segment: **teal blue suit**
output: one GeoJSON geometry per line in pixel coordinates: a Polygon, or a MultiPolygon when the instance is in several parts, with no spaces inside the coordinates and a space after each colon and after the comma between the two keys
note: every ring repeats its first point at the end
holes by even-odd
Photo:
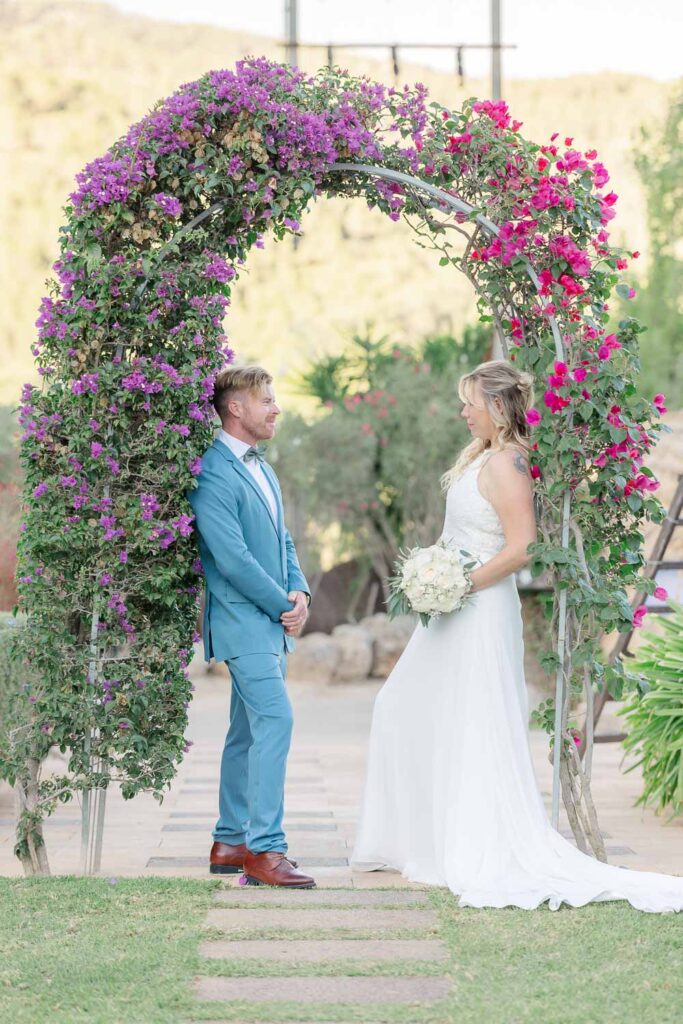
{"type": "Polygon", "coordinates": [[[251,851],[288,850],[282,826],[285,771],[292,731],[292,711],[285,684],[287,651],[292,649],[294,640],[286,635],[279,616],[293,607],[286,594],[294,590],[310,592],[285,523],[280,487],[273,469],[265,463],[261,465],[275,497],[277,513],[274,518],[265,495],[245,464],[221,440],[216,440],[203,458],[197,488],[188,494],[196,518],[200,552],[206,580],[206,599],[203,630],[206,660],[226,661],[232,678],[230,721],[221,763],[219,818],[214,831],[214,839],[234,845],[245,842],[251,851]]]}

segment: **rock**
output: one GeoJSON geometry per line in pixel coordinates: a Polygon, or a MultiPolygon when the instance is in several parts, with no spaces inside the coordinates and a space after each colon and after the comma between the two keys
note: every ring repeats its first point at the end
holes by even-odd
{"type": "Polygon", "coordinates": [[[352,624],[343,624],[336,627],[333,631],[332,636],[338,648],[340,657],[335,670],[335,681],[344,682],[365,679],[370,675],[373,663],[374,642],[372,633],[360,626],[352,624]]]}
{"type": "Polygon", "coordinates": [[[310,682],[328,684],[333,680],[340,658],[339,644],[329,635],[316,632],[307,635],[298,639],[295,650],[288,656],[288,678],[294,681],[310,682]]]}
{"type": "Polygon", "coordinates": [[[373,570],[369,570],[356,560],[338,564],[317,579],[309,575],[309,581],[313,588],[313,598],[310,614],[304,629],[304,635],[313,632],[331,633],[335,626],[359,615],[367,615],[375,611],[381,612],[384,607],[381,581],[373,570]]]}
{"type": "Polygon", "coordinates": [[[369,631],[374,638],[373,649],[373,662],[370,675],[381,678],[386,678],[395,666],[414,630],[417,620],[411,616],[400,616],[395,619],[390,620],[387,615],[380,613],[361,620],[360,626],[369,631]]]}

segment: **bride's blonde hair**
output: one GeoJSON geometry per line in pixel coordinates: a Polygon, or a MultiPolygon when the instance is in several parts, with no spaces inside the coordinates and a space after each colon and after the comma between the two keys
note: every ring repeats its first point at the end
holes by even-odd
{"type": "MultiPolygon", "coordinates": [[[[464,402],[470,402],[475,383],[479,384],[484,402],[493,422],[499,429],[496,440],[499,448],[515,447],[529,451],[529,427],[526,420],[526,414],[533,404],[533,375],[520,370],[505,360],[493,360],[481,364],[460,379],[458,389],[459,398],[464,402]],[[500,403],[500,409],[495,403],[496,398],[500,403]]],[[[442,477],[442,485],[446,490],[474,459],[490,447],[490,443],[476,438],[463,449],[454,465],[442,477]]]]}

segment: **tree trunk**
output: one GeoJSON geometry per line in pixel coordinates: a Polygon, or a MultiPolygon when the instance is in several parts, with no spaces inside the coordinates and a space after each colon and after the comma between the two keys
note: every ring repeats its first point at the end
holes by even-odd
{"type": "Polygon", "coordinates": [[[19,857],[26,876],[49,875],[50,871],[44,837],[42,820],[35,821],[34,816],[39,807],[39,784],[40,762],[37,758],[29,758],[26,765],[26,772],[23,778],[17,781],[15,786],[19,807],[18,835],[19,843],[19,857]],[[22,819],[26,820],[26,833],[22,836],[22,819]]]}

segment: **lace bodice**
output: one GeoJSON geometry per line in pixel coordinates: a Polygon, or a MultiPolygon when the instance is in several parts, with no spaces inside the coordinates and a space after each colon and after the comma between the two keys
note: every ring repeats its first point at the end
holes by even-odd
{"type": "Polygon", "coordinates": [[[450,486],[447,493],[445,519],[442,537],[445,541],[450,541],[485,562],[499,552],[505,544],[503,529],[497,514],[489,501],[485,499],[479,490],[477,481],[487,453],[481,453],[450,486]]]}

